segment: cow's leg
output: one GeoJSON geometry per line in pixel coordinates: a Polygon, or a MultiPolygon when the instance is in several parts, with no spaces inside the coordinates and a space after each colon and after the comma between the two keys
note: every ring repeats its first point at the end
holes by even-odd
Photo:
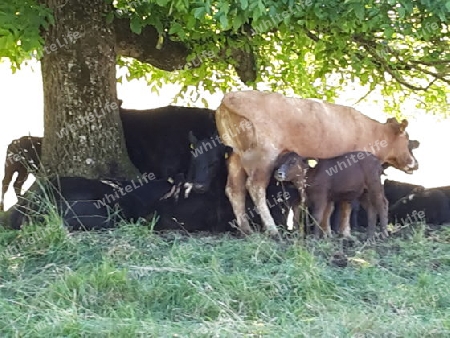
{"type": "Polygon", "coordinates": [[[370,202],[366,209],[367,213],[368,221],[367,240],[371,241],[375,239],[376,219],[377,220],[376,210],[370,202]]]}
{"type": "Polygon", "coordinates": [[[330,219],[331,215],[333,212],[335,207],[335,203],[330,201],[327,205],[325,209],[323,214],[322,223],[321,227],[323,230],[324,235],[332,237],[331,236],[332,232],[331,231],[330,219]]]}
{"type": "Polygon", "coordinates": [[[237,224],[239,228],[243,233],[247,234],[251,234],[253,231],[250,226],[247,218],[245,212],[245,205],[246,189],[245,184],[246,174],[241,164],[240,156],[234,153],[230,155],[228,162],[228,177],[225,190],[226,194],[229,199],[233,209],[234,214],[236,218],[237,224]]]}
{"type": "Polygon", "coordinates": [[[18,171],[18,175],[13,185],[17,199],[21,194],[22,186],[23,186],[28,177],[28,172],[24,166],[23,169],[18,171]]]}
{"type": "Polygon", "coordinates": [[[9,185],[11,182],[15,171],[10,169],[6,164],[5,166],[4,173],[4,177],[2,181],[2,191],[0,205],[0,211],[3,211],[4,209],[4,197],[7,191],[8,191],[9,185]]]}
{"type": "Polygon", "coordinates": [[[262,165],[257,168],[247,171],[249,175],[246,182],[246,187],[256,207],[260,214],[261,219],[263,223],[264,228],[270,236],[278,235],[278,231],[273,218],[270,213],[270,211],[266,201],[266,189],[269,183],[271,174],[273,171],[273,167],[269,165],[267,166],[262,165]]]}
{"type": "Polygon", "coordinates": [[[379,193],[375,195],[377,196],[373,196],[373,204],[377,214],[379,216],[380,220],[381,235],[383,239],[384,238],[389,237],[389,234],[387,229],[388,219],[388,202],[384,195],[384,193],[379,193]]]}
{"type": "Polygon", "coordinates": [[[340,204],[340,217],[339,230],[339,234],[346,238],[351,238],[350,218],[352,210],[351,205],[351,203],[347,201],[342,201],[340,204]]]}
{"type": "Polygon", "coordinates": [[[293,205],[293,213],[294,225],[293,230],[299,230],[301,238],[303,238],[305,234],[305,227],[306,225],[301,218],[302,215],[306,215],[304,210],[301,210],[302,206],[300,202],[293,205]]]}
{"type": "Polygon", "coordinates": [[[324,217],[326,213],[329,215],[329,210],[331,210],[331,206],[329,206],[329,203],[332,204],[332,202],[330,202],[325,199],[321,199],[320,201],[315,201],[313,209],[314,209],[313,214],[313,221],[315,222],[314,229],[315,236],[318,238],[322,235],[327,238],[327,235],[331,235],[331,230],[329,226],[329,217],[327,221],[324,217]]]}
{"type": "Polygon", "coordinates": [[[371,241],[375,239],[375,233],[377,217],[376,210],[371,199],[371,194],[369,193],[364,193],[361,198],[360,200],[361,204],[366,211],[367,213],[368,224],[367,231],[367,240],[371,241]]]}

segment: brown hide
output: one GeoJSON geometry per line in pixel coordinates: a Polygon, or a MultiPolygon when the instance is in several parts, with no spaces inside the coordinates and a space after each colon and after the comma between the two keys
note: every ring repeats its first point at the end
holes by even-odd
{"type": "Polygon", "coordinates": [[[367,151],[372,153],[382,161],[408,173],[418,168],[417,162],[412,155],[408,147],[409,139],[405,129],[409,123],[404,119],[400,124],[394,119],[388,119],[386,123],[381,123],[366,116],[353,108],[335,104],[321,102],[311,99],[289,98],[277,93],[253,91],[239,91],[226,94],[216,112],[216,123],[222,142],[234,149],[228,164],[229,171],[226,192],[231,203],[240,228],[247,233],[253,232],[243,214],[245,209],[245,191],[247,190],[258,208],[266,230],[272,235],[279,234],[265,201],[265,191],[276,160],[280,153],[287,151],[295,152],[303,157],[320,158],[330,158],[354,151],[367,151]]]}
{"type": "Polygon", "coordinates": [[[382,162],[386,162],[401,170],[411,172],[415,167],[416,162],[411,156],[408,147],[408,136],[404,131],[407,125],[406,119],[399,124],[395,119],[390,119],[385,123],[381,123],[350,107],[308,99],[289,98],[277,93],[253,91],[242,91],[226,93],[217,111],[216,120],[219,133],[225,144],[233,147],[234,151],[241,155],[248,151],[268,158],[270,162],[283,151],[293,151],[304,157],[329,158],[353,151],[369,151],[379,158],[382,162]]]}

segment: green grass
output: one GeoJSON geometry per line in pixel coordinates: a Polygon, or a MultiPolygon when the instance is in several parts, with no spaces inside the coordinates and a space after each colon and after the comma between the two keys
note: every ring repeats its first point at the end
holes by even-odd
{"type": "Polygon", "coordinates": [[[20,231],[0,230],[0,337],[446,337],[450,336],[450,230],[445,228],[427,235],[421,227],[404,236],[393,238],[369,247],[360,244],[343,248],[348,256],[347,267],[340,267],[332,263],[332,256],[343,249],[340,240],[275,241],[258,234],[241,240],[230,236],[195,235],[190,237],[175,233],[156,235],[149,227],[128,225],[109,231],[71,234],[50,219],[45,227],[32,225],[20,231]]]}

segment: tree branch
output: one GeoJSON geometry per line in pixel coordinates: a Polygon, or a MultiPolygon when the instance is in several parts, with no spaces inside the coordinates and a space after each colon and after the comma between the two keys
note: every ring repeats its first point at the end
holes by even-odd
{"type": "Polygon", "coordinates": [[[147,26],[143,28],[141,34],[136,34],[131,31],[130,26],[130,20],[126,18],[115,18],[113,22],[115,30],[117,54],[126,57],[132,57],[142,62],[150,64],[162,70],[171,71],[178,69],[186,64],[186,58],[189,54],[188,48],[182,43],[165,38],[159,49],[157,47],[159,36],[158,30],[151,26],[147,26]]]}

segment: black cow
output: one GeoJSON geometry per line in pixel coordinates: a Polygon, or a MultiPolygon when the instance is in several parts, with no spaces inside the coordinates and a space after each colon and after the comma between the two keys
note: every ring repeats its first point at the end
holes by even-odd
{"type": "Polygon", "coordinates": [[[51,213],[52,206],[56,207],[55,211],[61,215],[66,226],[73,230],[88,230],[114,227],[120,219],[135,221],[140,217],[145,217],[153,211],[153,206],[161,199],[171,197],[177,186],[165,180],[154,180],[143,176],[131,181],[94,180],[80,177],[65,177],[55,178],[46,184],[39,181],[35,182],[24,197],[20,197],[19,202],[9,210],[9,226],[14,229],[19,229],[25,222],[34,217],[41,221],[43,215],[51,213]]]}
{"type": "MultiPolygon", "coordinates": [[[[189,130],[202,138],[210,137],[216,130],[214,115],[214,111],[209,109],[190,107],[167,106],[154,109],[142,110],[135,110],[120,108],[120,114],[128,153],[131,161],[141,173],[154,173],[157,179],[165,179],[181,174],[187,175],[191,156],[190,149],[185,147],[189,140],[189,130]]],[[[5,163],[5,176],[3,180],[3,187],[0,207],[3,211],[3,199],[15,171],[19,173],[14,185],[18,197],[22,186],[30,173],[40,166],[40,160],[42,138],[26,136],[12,142],[8,148],[7,157],[5,163]]]]}
{"type": "MultiPolygon", "coordinates": [[[[237,227],[235,217],[229,200],[225,192],[225,188],[228,176],[226,162],[226,157],[233,150],[223,145],[216,134],[209,138],[198,141],[192,132],[190,137],[191,157],[191,162],[188,179],[192,187],[192,191],[187,199],[178,201],[177,209],[168,208],[161,213],[175,217],[175,213],[180,213],[179,218],[186,224],[202,223],[204,227],[211,228],[212,224],[217,227],[218,231],[228,231],[237,227]],[[192,209],[192,215],[187,214],[188,209],[192,209]],[[184,213],[181,208],[186,208],[184,213]]],[[[296,188],[290,184],[280,185],[273,178],[267,188],[268,205],[275,220],[279,224],[286,224],[288,213],[292,206],[298,204],[299,196],[296,188]]],[[[259,230],[261,222],[258,211],[255,207],[249,195],[247,195],[245,215],[241,216],[248,218],[259,230]]]]}
{"type": "Polygon", "coordinates": [[[386,179],[384,182],[385,195],[389,202],[389,205],[394,205],[397,201],[406,196],[412,193],[423,191],[426,189],[423,186],[390,180],[386,179]]]}
{"type": "Polygon", "coordinates": [[[128,153],[131,161],[141,173],[154,173],[157,179],[166,179],[181,173],[187,176],[191,155],[189,147],[189,132],[191,131],[200,138],[207,138],[212,136],[216,130],[214,115],[214,111],[209,109],[189,107],[168,106],[154,109],[142,110],[133,110],[120,108],[120,112],[128,153]]]}
{"type": "Polygon", "coordinates": [[[59,179],[55,179],[45,182],[38,180],[33,184],[23,197],[19,197],[19,201],[6,212],[9,214],[9,226],[14,229],[20,229],[23,224],[33,218],[39,221],[43,221],[43,215],[56,211],[62,216],[68,226],[78,230],[81,226],[76,218],[77,216],[87,229],[106,228],[113,227],[116,220],[108,220],[108,208],[113,205],[103,205],[102,200],[106,195],[114,193],[113,187],[100,181],[76,177],[64,177],[59,179]],[[98,208],[92,208],[95,202],[98,208]],[[56,206],[55,210],[52,206],[56,206]]]}
{"type": "Polygon", "coordinates": [[[18,174],[13,185],[17,199],[21,194],[21,189],[28,177],[29,173],[36,173],[36,172],[40,166],[40,162],[42,139],[41,137],[29,136],[24,136],[14,140],[8,145],[5,163],[4,166],[4,177],[2,181],[2,190],[0,204],[0,211],[4,211],[4,196],[8,190],[10,184],[12,180],[14,173],[18,174]]]}
{"type": "Polygon", "coordinates": [[[450,215],[449,200],[445,194],[439,189],[425,189],[408,195],[400,199],[389,208],[389,218],[390,222],[404,226],[406,226],[412,223],[421,222],[434,225],[441,225],[450,221],[450,215]]]}
{"type": "Polygon", "coordinates": [[[438,190],[445,194],[446,196],[449,200],[450,202],[450,186],[442,186],[440,187],[430,188],[426,190],[429,191],[438,190]]]}

